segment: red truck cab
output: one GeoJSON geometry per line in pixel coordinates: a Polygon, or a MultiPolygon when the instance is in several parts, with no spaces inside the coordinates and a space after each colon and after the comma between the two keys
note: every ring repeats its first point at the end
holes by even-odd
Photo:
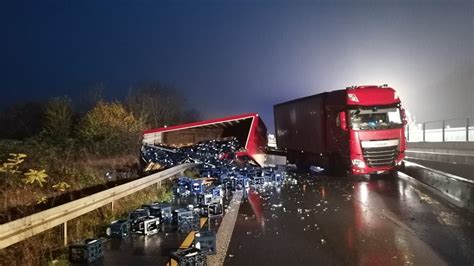
{"type": "Polygon", "coordinates": [[[342,130],[348,132],[349,142],[350,168],[351,173],[356,174],[368,174],[381,173],[395,170],[398,165],[402,164],[405,155],[406,143],[404,125],[406,124],[404,111],[401,107],[401,102],[395,90],[385,85],[383,86],[367,86],[351,87],[346,89],[347,97],[346,101],[347,109],[340,112],[337,120],[338,120],[342,130]]]}
{"type": "Polygon", "coordinates": [[[322,93],[281,103],[274,106],[276,140],[279,149],[286,151],[289,162],[305,169],[312,165],[321,165],[330,172],[335,173],[349,172],[353,174],[375,174],[395,171],[402,162],[406,146],[404,124],[405,126],[405,117],[400,100],[395,90],[384,84],[383,86],[356,86],[334,91],[322,93]]]}

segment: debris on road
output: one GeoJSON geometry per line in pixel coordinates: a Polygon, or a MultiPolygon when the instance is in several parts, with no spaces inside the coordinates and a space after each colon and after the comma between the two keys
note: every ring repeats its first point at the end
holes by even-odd
{"type": "Polygon", "coordinates": [[[194,247],[190,247],[192,248],[181,249],[171,253],[170,257],[177,262],[178,265],[207,265],[207,261],[206,254],[199,249],[198,249],[194,247]]]}
{"type": "Polygon", "coordinates": [[[85,239],[84,241],[76,243],[69,245],[69,261],[72,263],[90,263],[102,257],[103,257],[103,238],[97,239],[85,239]]]}

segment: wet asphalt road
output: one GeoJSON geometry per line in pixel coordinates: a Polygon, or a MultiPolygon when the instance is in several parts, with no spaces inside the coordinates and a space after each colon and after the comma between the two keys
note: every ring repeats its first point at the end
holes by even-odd
{"type": "Polygon", "coordinates": [[[264,192],[249,191],[247,199],[241,206],[224,265],[447,265],[474,265],[474,217],[437,200],[419,189],[412,186],[402,178],[373,180],[366,178],[333,178],[321,176],[298,177],[298,185],[285,184],[281,189],[272,188],[264,192]]]}

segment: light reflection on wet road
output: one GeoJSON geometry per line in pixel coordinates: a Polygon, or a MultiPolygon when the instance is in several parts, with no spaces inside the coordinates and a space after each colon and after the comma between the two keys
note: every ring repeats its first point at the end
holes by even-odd
{"type": "Polygon", "coordinates": [[[319,176],[299,178],[297,185],[286,185],[280,189],[273,188],[263,192],[249,192],[247,201],[242,204],[224,265],[382,265],[400,265],[404,264],[423,265],[474,265],[474,224],[473,216],[468,214],[460,214],[459,210],[448,207],[410,185],[402,179],[387,179],[373,180],[352,177],[339,179],[319,176]]]}

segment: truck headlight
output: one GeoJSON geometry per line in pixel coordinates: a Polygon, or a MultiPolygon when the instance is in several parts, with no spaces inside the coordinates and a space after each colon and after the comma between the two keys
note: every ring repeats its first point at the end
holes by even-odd
{"type": "Polygon", "coordinates": [[[359,168],[365,168],[366,166],[365,162],[363,160],[355,159],[350,160],[352,161],[352,165],[359,168]]]}

